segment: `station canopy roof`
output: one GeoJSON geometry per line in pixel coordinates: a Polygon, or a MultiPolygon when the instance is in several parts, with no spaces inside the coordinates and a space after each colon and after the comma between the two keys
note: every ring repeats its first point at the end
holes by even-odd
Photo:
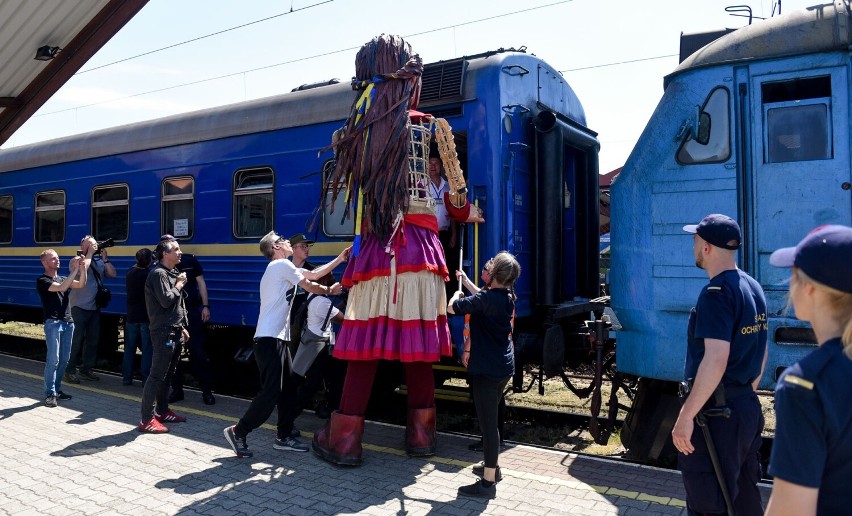
{"type": "Polygon", "coordinates": [[[148,0],[0,0],[0,146],[4,143],[110,39],[146,4],[148,0]],[[42,60],[35,58],[41,52],[42,60]]]}

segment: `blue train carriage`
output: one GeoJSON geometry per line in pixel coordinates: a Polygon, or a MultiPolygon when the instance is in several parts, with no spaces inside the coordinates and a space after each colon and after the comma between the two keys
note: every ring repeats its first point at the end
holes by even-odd
{"type": "MultiPolygon", "coordinates": [[[[36,257],[43,248],[54,247],[64,260],[74,255],[81,237],[89,232],[99,240],[113,238],[117,245],[109,251],[120,277],[106,282],[115,295],[105,312],[112,331],[103,331],[106,349],[115,348],[116,323],[125,308],[124,277],[139,247],[153,247],[163,232],[179,236],[183,249],[202,258],[215,327],[238,332],[224,341],[232,346],[255,326],[258,310],[258,283],[266,263],[256,247],[260,237],[273,228],[285,235],[303,231],[319,201],[322,171],[332,153],[319,154],[346,116],[355,95],[348,85],[323,83],[282,95],[0,151],[0,262],[2,293],[0,309],[5,319],[40,321],[40,306],[33,282],[42,270],[36,257]]],[[[564,300],[597,298],[597,139],[585,126],[585,114],[575,94],[557,71],[536,57],[522,52],[504,50],[426,65],[421,110],[446,118],[453,127],[462,167],[466,172],[472,197],[486,211],[487,223],[466,232],[465,261],[475,279],[484,260],[505,248],[517,255],[525,271],[518,285],[519,343],[541,341],[539,327],[577,318],[590,307],[583,301],[572,303],[567,315],[555,314],[564,300]]],[[[321,262],[337,254],[352,238],[354,222],[341,220],[343,195],[333,213],[322,213],[311,260],[321,262]]],[[[540,346],[530,345],[528,355],[540,361],[540,346]]],[[[460,339],[461,322],[453,320],[454,334],[460,339]]]]}
{"type": "MultiPolygon", "coordinates": [[[[513,385],[516,392],[532,387],[523,385],[523,365],[530,364],[539,377],[560,375],[567,381],[565,366],[588,362],[591,352],[585,320],[601,315],[606,302],[599,298],[598,142],[596,133],[586,127],[585,114],[578,98],[562,75],[540,59],[523,53],[505,52],[475,59],[449,61],[425,67],[422,110],[447,119],[452,126],[472,200],[485,210],[486,223],[465,229],[464,264],[470,278],[478,280],[484,261],[504,249],[516,255],[523,269],[517,287],[515,340],[518,367],[513,385]],[[450,80],[458,77],[465,82],[451,87],[461,94],[455,99],[430,100],[427,96],[434,84],[430,79],[439,73],[450,80]]],[[[455,344],[461,344],[462,318],[450,318],[455,344]]],[[[454,392],[438,389],[438,396],[454,397],[454,392]]],[[[447,363],[449,370],[464,371],[447,363]]]]}
{"type": "Polygon", "coordinates": [[[769,256],[774,249],[796,244],[803,234],[819,224],[850,224],[850,57],[852,18],[847,0],[801,10],[748,26],[719,38],[688,56],[664,81],[664,95],[612,188],[612,305],[622,326],[618,334],[618,371],[644,378],[622,437],[640,457],[659,459],[679,410],[672,385],[682,379],[688,314],[707,278],[694,264],[692,241],[681,227],[714,212],[729,214],[740,222],[745,242],[738,255],[738,266],[756,278],[765,290],[768,302],[769,358],[759,387],[770,390],[782,371],[816,346],[812,331],[787,308],[788,272],[769,266],[769,256]]]}

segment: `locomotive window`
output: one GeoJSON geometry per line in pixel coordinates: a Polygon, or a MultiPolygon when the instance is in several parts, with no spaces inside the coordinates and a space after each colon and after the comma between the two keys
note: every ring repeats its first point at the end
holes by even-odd
{"type": "Polygon", "coordinates": [[[10,195],[0,196],[0,243],[9,243],[12,241],[13,225],[13,197],[10,195]]]}
{"type": "Polygon", "coordinates": [[[782,104],[764,105],[766,126],[765,163],[771,163],[822,160],[831,158],[831,129],[828,99],[822,100],[811,100],[782,104]]]}
{"type": "Polygon", "coordinates": [[[35,195],[35,241],[39,243],[61,243],[65,238],[65,191],[53,191],[49,192],[40,192],[35,195]]]}
{"type": "Polygon", "coordinates": [[[165,179],[162,185],[162,234],[171,234],[176,237],[190,239],[194,233],[194,177],[175,177],[165,179]]]}
{"type": "Polygon", "coordinates": [[[111,238],[117,241],[124,241],[128,239],[129,225],[129,190],[126,184],[93,187],[92,193],[92,234],[96,240],[105,240],[111,238]]]}
{"type": "Polygon", "coordinates": [[[323,209],[323,230],[326,235],[337,237],[353,237],[355,224],[354,211],[348,219],[345,216],[347,191],[344,187],[339,191],[336,199],[332,202],[333,194],[331,190],[331,175],[335,161],[330,159],[323,164],[323,175],[324,181],[328,184],[329,190],[325,196],[325,201],[323,209]]]}
{"type": "Polygon", "coordinates": [[[269,168],[259,168],[257,169],[246,169],[237,171],[234,177],[234,233],[237,238],[252,238],[261,237],[273,229],[273,171],[269,168]]]}
{"type": "Polygon", "coordinates": [[[697,135],[684,141],[677,153],[677,161],[683,165],[718,162],[726,161],[730,156],[730,123],[729,92],[723,88],[717,88],[710,93],[699,114],[697,135]]]}

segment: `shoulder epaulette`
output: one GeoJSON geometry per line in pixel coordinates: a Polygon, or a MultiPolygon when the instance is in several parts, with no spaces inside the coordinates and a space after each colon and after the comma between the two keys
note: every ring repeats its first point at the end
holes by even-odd
{"type": "Polygon", "coordinates": [[[718,286],[708,286],[707,289],[707,291],[721,291],[722,289],[722,287],[718,286]]]}
{"type": "Polygon", "coordinates": [[[814,385],[813,382],[804,379],[798,376],[789,374],[784,377],[784,382],[787,383],[799,386],[808,390],[813,390],[814,385]]]}

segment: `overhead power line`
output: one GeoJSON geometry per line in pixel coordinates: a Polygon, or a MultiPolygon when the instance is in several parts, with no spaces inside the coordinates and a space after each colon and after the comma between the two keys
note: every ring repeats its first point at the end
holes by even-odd
{"type": "Polygon", "coordinates": [[[208,38],[246,27],[297,12],[306,10],[335,1],[333,0],[326,0],[308,6],[296,9],[291,8],[289,11],[257,20],[229,28],[187,40],[132,56],[77,72],[75,75],[78,75],[100,69],[148,55],[208,38]]]}
{"type": "MultiPolygon", "coordinates": [[[[199,84],[250,73],[295,63],[359,49],[362,45],[359,45],[281,62],[250,69],[165,87],[129,95],[121,97],[34,115],[36,117],[62,113],[142,96],[199,84]]],[[[483,22],[555,6],[572,2],[573,0],[560,1],[501,14],[468,21],[406,35],[403,37],[412,37],[483,22]]],[[[208,37],[289,13],[289,12],[221,31],[173,45],[120,60],[110,64],[114,64],[136,58],[143,55],[147,55],[161,50],[208,37]]],[[[334,0],[326,0],[326,1],[302,8],[302,10],[329,2],[334,0]]],[[[108,64],[98,67],[102,68],[110,65],[108,64]]],[[[85,70],[90,71],[96,68],[85,70]]]]}
{"type": "Polygon", "coordinates": [[[584,67],[574,68],[561,70],[557,70],[561,73],[584,70],[614,66],[633,63],[654,60],[668,58],[673,57],[677,57],[679,54],[672,54],[668,55],[664,55],[637,59],[617,62],[595,65],[584,67]]]}

